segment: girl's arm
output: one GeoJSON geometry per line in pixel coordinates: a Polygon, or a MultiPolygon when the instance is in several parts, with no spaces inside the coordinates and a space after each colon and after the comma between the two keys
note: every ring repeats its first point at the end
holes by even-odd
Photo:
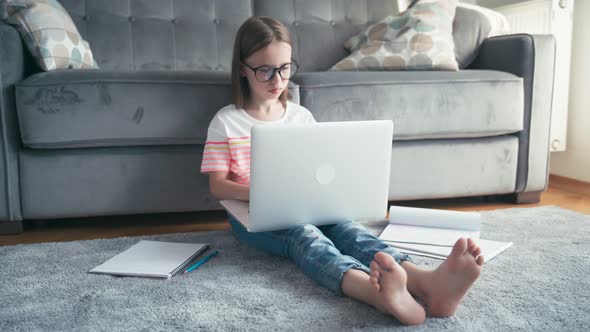
{"type": "Polygon", "coordinates": [[[227,199],[231,199],[249,201],[250,187],[247,185],[239,184],[230,180],[229,177],[229,172],[221,171],[214,172],[209,172],[210,193],[216,198],[220,200],[227,199]]]}

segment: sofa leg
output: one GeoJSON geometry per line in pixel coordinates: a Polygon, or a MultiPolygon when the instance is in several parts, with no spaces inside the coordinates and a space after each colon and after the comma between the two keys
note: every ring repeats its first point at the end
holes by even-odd
{"type": "Polygon", "coordinates": [[[511,194],[511,201],[515,204],[535,204],[540,202],[541,193],[543,192],[539,191],[535,191],[533,192],[527,192],[517,193],[511,194]]]}
{"type": "Polygon", "coordinates": [[[22,221],[0,221],[0,235],[17,234],[18,234],[23,232],[23,228],[22,221]]]}

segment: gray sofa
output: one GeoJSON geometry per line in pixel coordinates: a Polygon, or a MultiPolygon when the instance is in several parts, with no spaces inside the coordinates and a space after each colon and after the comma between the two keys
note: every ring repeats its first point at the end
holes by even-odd
{"type": "MultiPolygon", "coordinates": [[[[346,39],[387,14],[394,1],[325,0],[317,1],[293,0],[211,1],[61,0],[90,45],[101,70],[62,70],[42,72],[35,66],[14,27],[0,23],[0,114],[1,118],[0,193],[0,233],[21,232],[23,219],[50,219],[86,216],[212,210],[221,207],[209,193],[207,177],[198,173],[208,124],[216,111],[230,102],[229,68],[233,38],[240,24],[250,15],[270,15],[283,21],[291,30],[295,44],[294,57],[302,67],[290,87],[294,100],[311,110],[318,121],[392,119],[395,123],[389,199],[398,200],[511,194],[519,201],[536,201],[547,185],[549,128],[555,43],[551,36],[514,35],[489,38],[479,47],[475,60],[458,72],[326,72],[330,67],[347,54],[342,45],[346,39]]],[[[460,33],[479,27],[469,25],[476,13],[463,8],[457,11],[454,33],[458,49],[465,47],[460,33]]]]}

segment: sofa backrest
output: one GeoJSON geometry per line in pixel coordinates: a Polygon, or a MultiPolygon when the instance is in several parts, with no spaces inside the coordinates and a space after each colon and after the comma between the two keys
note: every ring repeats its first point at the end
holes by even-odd
{"type": "Polygon", "coordinates": [[[293,57],[301,64],[301,71],[326,70],[348,54],[343,47],[344,40],[360,32],[365,26],[397,11],[397,0],[84,0],[59,0],[71,15],[80,32],[89,43],[100,68],[128,70],[185,70],[229,72],[235,34],[241,24],[251,15],[268,15],[281,20],[291,31],[294,44],[293,57]]]}
{"type": "Polygon", "coordinates": [[[72,0],[59,0],[70,14],[83,37],[88,41],[99,67],[105,69],[140,70],[195,70],[210,71],[219,70],[228,71],[231,58],[231,49],[234,36],[240,24],[252,14],[252,1],[217,0],[72,0]]]}
{"type": "Polygon", "coordinates": [[[268,15],[279,19],[289,27],[295,44],[293,56],[300,62],[303,71],[323,70],[330,67],[346,54],[342,43],[369,22],[374,21],[397,9],[396,0],[85,0],[59,0],[72,17],[80,32],[89,43],[99,66],[106,69],[145,70],[181,70],[230,71],[231,55],[235,34],[242,22],[252,15],[268,15]]]}

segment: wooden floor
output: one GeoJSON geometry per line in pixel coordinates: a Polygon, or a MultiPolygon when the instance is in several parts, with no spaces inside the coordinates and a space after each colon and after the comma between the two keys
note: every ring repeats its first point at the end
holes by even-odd
{"type": "MultiPolygon", "coordinates": [[[[24,225],[25,229],[23,233],[15,235],[0,235],[0,245],[9,245],[14,244],[67,241],[102,238],[183,232],[188,232],[229,229],[225,213],[221,211],[211,212],[142,215],[71,219],[44,221],[25,221],[24,225]]],[[[549,205],[554,205],[586,214],[590,214],[590,184],[552,175],[550,177],[548,189],[542,194],[540,203],[516,205],[497,197],[488,197],[395,202],[391,204],[408,206],[467,211],[475,211],[522,207],[529,207],[549,205]]]]}

